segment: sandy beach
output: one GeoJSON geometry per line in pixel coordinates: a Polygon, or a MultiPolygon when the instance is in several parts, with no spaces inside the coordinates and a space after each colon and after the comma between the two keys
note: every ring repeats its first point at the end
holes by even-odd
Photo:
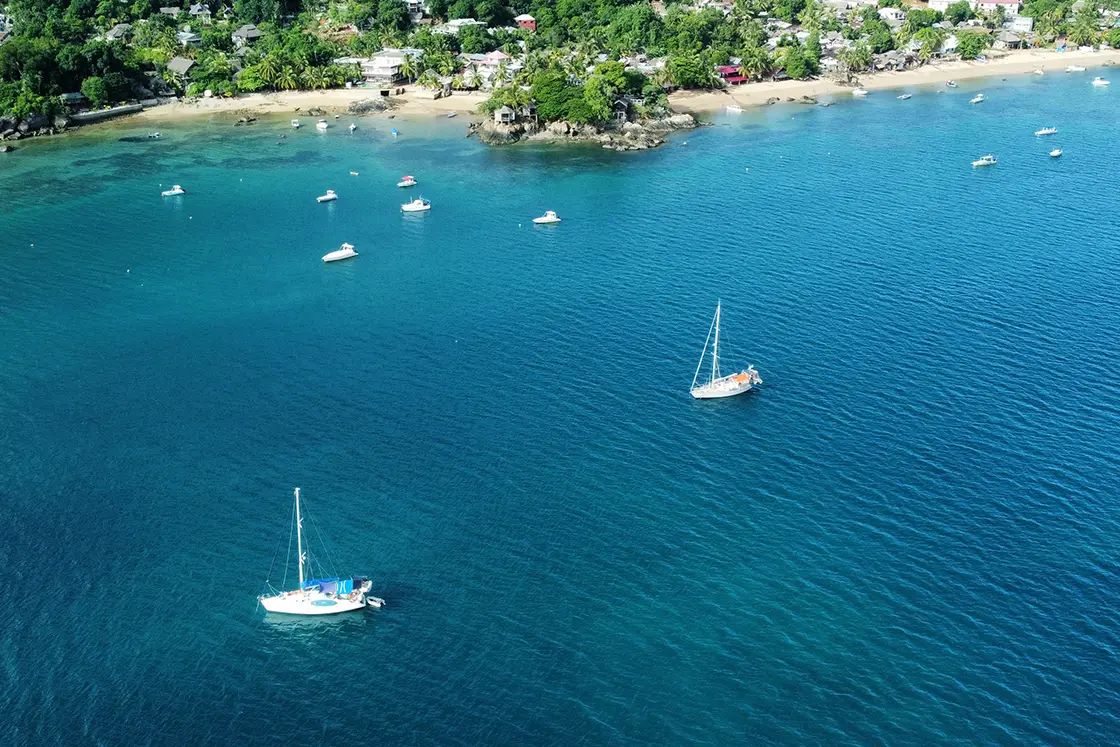
{"type": "MultiPolygon", "coordinates": [[[[962,61],[928,64],[913,70],[859,75],[859,84],[869,91],[938,84],[950,79],[959,80],[1027,74],[1037,69],[1063,74],[1067,65],[1076,64],[1089,68],[1120,63],[1120,50],[1057,52],[1050,50],[1020,50],[1006,53],[1003,57],[989,58],[986,62],[962,61]]],[[[851,87],[840,85],[828,79],[752,83],[719,91],[681,91],[670,95],[670,104],[675,110],[696,113],[715,112],[733,103],[748,107],[764,105],[771,98],[799,98],[803,96],[850,95],[851,87]]]]}
{"type": "MultiPolygon", "coordinates": [[[[188,100],[150,108],[133,116],[154,121],[168,122],[200,117],[233,113],[257,115],[266,114],[289,114],[296,116],[316,106],[328,114],[345,113],[350,103],[378,97],[376,89],[353,88],[318,91],[298,91],[248,94],[234,98],[217,98],[188,100]]],[[[403,115],[445,115],[450,112],[463,113],[475,113],[479,104],[488,99],[488,94],[477,92],[454,92],[451,96],[434,100],[426,97],[418,87],[408,86],[403,96],[394,97],[393,113],[403,115]]]]}

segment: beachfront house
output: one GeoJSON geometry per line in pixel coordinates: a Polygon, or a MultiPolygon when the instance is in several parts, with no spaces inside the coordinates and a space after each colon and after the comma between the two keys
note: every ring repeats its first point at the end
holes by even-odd
{"type": "Polygon", "coordinates": [[[1020,0],[981,0],[977,3],[969,2],[974,8],[985,13],[993,13],[1002,7],[1007,16],[1018,16],[1020,7],[1020,0]]]}
{"type": "Polygon", "coordinates": [[[189,72],[195,64],[195,61],[179,56],[175,56],[167,64],[167,69],[185,79],[189,78],[189,72]]]}
{"type": "Polygon", "coordinates": [[[536,28],[536,19],[532,16],[528,14],[522,14],[515,17],[514,20],[520,28],[535,32],[536,28]]]}
{"type": "Polygon", "coordinates": [[[1019,49],[1027,47],[1023,36],[1007,30],[1002,30],[996,37],[993,46],[994,49],[1001,50],[1019,49]]]}
{"type": "Polygon", "coordinates": [[[958,39],[956,35],[951,35],[945,39],[938,52],[939,55],[951,55],[957,53],[958,39]]]}
{"type": "Polygon", "coordinates": [[[739,66],[735,65],[716,66],[716,71],[721,80],[728,85],[738,85],[749,82],[749,78],[741,74],[739,66]]]}
{"type": "Polygon", "coordinates": [[[250,43],[260,38],[263,35],[254,24],[245,24],[232,33],[232,39],[236,47],[240,47],[250,43]]]}
{"type": "Polygon", "coordinates": [[[423,50],[417,49],[384,49],[374,57],[361,62],[361,66],[363,78],[367,83],[374,85],[392,85],[403,81],[405,77],[401,71],[405,59],[411,58],[415,63],[423,54],[423,50]]]}
{"type": "Polygon", "coordinates": [[[516,114],[514,110],[508,106],[504,105],[494,112],[494,122],[498,124],[512,124],[516,118],[516,114]]]}
{"type": "Polygon", "coordinates": [[[1019,34],[1028,34],[1033,32],[1034,18],[1027,16],[1017,16],[1010,20],[1009,30],[1019,34]]]}

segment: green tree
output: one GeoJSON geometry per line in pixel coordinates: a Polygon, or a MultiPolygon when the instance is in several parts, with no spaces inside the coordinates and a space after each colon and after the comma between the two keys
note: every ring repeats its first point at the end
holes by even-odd
{"type": "Polygon", "coordinates": [[[847,67],[850,71],[857,72],[867,70],[870,65],[872,57],[870,49],[866,43],[861,41],[840,53],[840,59],[847,67]]]}
{"type": "Polygon", "coordinates": [[[483,28],[476,26],[467,26],[459,30],[458,36],[461,52],[469,54],[476,54],[488,52],[495,48],[494,40],[483,28]]]}
{"type": "Polygon", "coordinates": [[[955,25],[963,22],[972,18],[973,14],[972,8],[968,0],[960,0],[949,5],[944,12],[944,16],[946,20],[950,21],[955,25]]]}
{"type": "Polygon", "coordinates": [[[85,79],[81,85],[81,91],[91,103],[94,108],[100,108],[106,104],[108,100],[108,90],[106,85],[104,79],[98,76],[92,76],[85,79]]]}
{"type": "Polygon", "coordinates": [[[683,88],[712,88],[715,83],[715,76],[712,68],[700,54],[672,56],[667,60],[666,67],[674,84],[683,88]]]}
{"type": "Polygon", "coordinates": [[[806,44],[805,51],[806,58],[809,62],[813,73],[819,72],[819,64],[822,52],[819,32],[811,32],[806,44]]]}
{"type": "Polygon", "coordinates": [[[957,49],[962,59],[968,60],[977,58],[981,54],[987,49],[990,43],[990,38],[988,34],[984,33],[963,33],[958,36],[958,42],[957,49]]]}
{"type": "Polygon", "coordinates": [[[1090,45],[1095,46],[1099,44],[1099,32],[1100,16],[1095,4],[1087,4],[1077,11],[1073,18],[1068,37],[1071,42],[1079,46],[1090,45]]]}
{"type": "Polygon", "coordinates": [[[938,52],[948,35],[944,29],[931,27],[921,28],[918,32],[914,34],[914,39],[920,42],[921,46],[919,50],[919,58],[924,59],[928,59],[938,52]]]}
{"type": "Polygon", "coordinates": [[[783,65],[787,75],[792,79],[801,80],[810,76],[812,72],[810,64],[806,57],[805,52],[798,46],[787,48],[783,61],[783,65]]]}
{"type": "Polygon", "coordinates": [[[405,77],[406,80],[410,81],[417,75],[417,66],[414,58],[410,55],[406,55],[402,61],[399,70],[400,74],[405,77]]]}
{"type": "Polygon", "coordinates": [[[299,73],[290,65],[285,65],[279,72],[277,82],[278,87],[284,90],[294,90],[298,87],[299,79],[299,73]]]}
{"type": "Polygon", "coordinates": [[[740,73],[749,79],[758,80],[771,73],[774,65],[770,55],[766,48],[756,46],[745,49],[741,56],[740,73]]]}

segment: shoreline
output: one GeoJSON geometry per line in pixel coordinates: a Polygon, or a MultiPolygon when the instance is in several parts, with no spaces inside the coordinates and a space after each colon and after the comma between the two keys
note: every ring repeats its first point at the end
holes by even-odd
{"type": "MultiPolygon", "coordinates": [[[[1120,50],[1057,52],[1050,50],[1020,50],[984,62],[966,61],[927,64],[913,70],[872,73],[858,76],[859,86],[869,91],[937,84],[949,79],[969,80],[1031,73],[1038,68],[1050,72],[1063,71],[1068,64],[1078,64],[1088,68],[1120,63],[1120,50]]],[[[683,91],[670,94],[669,103],[674,110],[696,114],[722,111],[729,104],[735,103],[743,107],[765,106],[772,98],[793,99],[831,95],[850,95],[855,86],[846,86],[824,78],[812,80],[793,80],[750,83],[731,88],[711,91],[683,91]]]]}

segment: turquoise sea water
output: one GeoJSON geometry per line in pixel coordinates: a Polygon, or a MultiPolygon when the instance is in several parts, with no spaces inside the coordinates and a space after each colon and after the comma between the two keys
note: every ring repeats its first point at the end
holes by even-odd
{"type": "Polygon", "coordinates": [[[1114,744],[1120,741],[1120,530],[1119,205],[1114,172],[1119,92],[1090,88],[1091,73],[973,84],[900,102],[887,92],[827,108],[773,107],[682,135],[656,153],[618,154],[591,148],[488,148],[462,137],[466,122],[367,119],[357,133],[290,131],[284,120],[235,129],[227,123],[166,126],[160,142],[118,143],[151,127],[132,124],[29,144],[0,161],[0,614],[0,744],[711,744],[1114,744]],[[370,574],[386,609],[324,620],[270,619],[255,606],[299,485],[343,572],[370,574]],[[697,403],[686,394],[717,298],[723,300],[725,368],[757,364],[766,385],[744,397],[697,403]],[[414,173],[433,212],[402,217],[398,177],[414,173]],[[348,240],[358,259],[325,267],[319,257],[348,240]],[[530,225],[547,208],[566,219],[556,228],[530,225]],[[991,151],[1000,165],[973,171],[968,162],[991,151]],[[172,182],[190,194],[161,201],[172,182]],[[329,187],[340,201],[315,204],[329,187]]]}

